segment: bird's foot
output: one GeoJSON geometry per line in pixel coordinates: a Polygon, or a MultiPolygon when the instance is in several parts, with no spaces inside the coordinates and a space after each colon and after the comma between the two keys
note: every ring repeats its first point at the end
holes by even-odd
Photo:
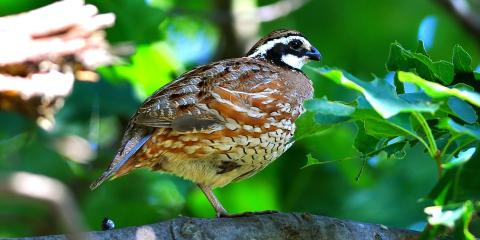
{"type": "Polygon", "coordinates": [[[278,213],[278,211],[272,210],[264,210],[266,211],[252,212],[246,212],[233,214],[225,213],[221,213],[216,216],[219,218],[230,218],[245,217],[249,217],[257,215],[264,215],[278,213]]]}

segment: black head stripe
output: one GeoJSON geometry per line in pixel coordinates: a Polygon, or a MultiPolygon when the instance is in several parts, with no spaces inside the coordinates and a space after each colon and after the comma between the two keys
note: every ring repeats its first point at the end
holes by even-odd
{"type": "Polygon", "coordinates": [[[251,55],[252,54],[256,51],[258,47],[272,40],[281,38],[286,37],[295,36],[299,36],[305,38],[301,33],[296,31],[284,29],[280,29],[272,32],[263,38],[261,39],[250,49],[246,55],[247,56],[251,55]]]}
{"type": "Polygon", "coordinates": [[[265,59],[266,59],[273,62],[277,64],[283,65],[284,64],[281,60],[282,56],[287,48],[287,47],[285,44],[281,43],[277,43],[274,47],[267,51],[265,55],[265,59]]]}
{"type": "Polygon", "coordinates": [[[288,54],[294,55],[299,57],[299,58],[303,56],[305,54],[305,50],[297,51],[292,50],[291,48],[286,45],[282,43],[277,43],[271,49],[267,51],[264,57],[265,59],[274,63],[277,65],[281,66],[285,66],[289,68],[293,68],[290,66],[282,61],[282,57],[288,54]]]}

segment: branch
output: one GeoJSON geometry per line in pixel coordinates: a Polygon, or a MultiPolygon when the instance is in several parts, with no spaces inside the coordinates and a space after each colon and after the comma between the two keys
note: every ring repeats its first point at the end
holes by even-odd
{"type": "Polygon", "coordinates": [[[19,172],[0,177],[0,196],[10,196],[33,200],[49,204],[52,208],[56,216],[65,226],[70,234],[69,239],[78,240],[86,239],[83,233],[85,228],[80,218],[80,215],[73,197],[69,189],[64,184],[57,180],[45,176],[24,172],[19,172]]]}
{"type": "Polygon", "coordinates": [[[453,14],[471,34],[479,40],[480,40],[480,13],[473,11],[468,1],[464,0],[438,0],[437,2],[441,5],[446,9],[452,12],[453,14]]]}
{"type": "Polygon", "coordinates": [[[260,7],[258,9],[255,15],[256,15],[258,19],[262,22],[267,22],[276,20],[280,18],[288,15],[292,12],[302,7],[310,1],[308,0],[282,0],[275,3],[268,5],[260,7]]]}
{"type": "Polygon", "coordinates": [[[92,70],[99,66],[113,63],[117,60],[109,51],[110,47],[106,41],[103,29],[113,25],[115,18],[112,13],[98,14],[98,10],[94,5],[85,4],[83,0],[67,0],[56,2],[41,8],[24,13],[0,18],[0,110],[16,111],[36,120],[41,127],[49,130],[53,125],[53,115],[63,104],[63,98],[70,94],[75,78],[85,80],[96,80],[97,76],[92,70]]]}
{"type": "MultiPolygon", "coordinates": [[[[88,239],[96,240],[105,239],[172,239],[178,240],[187,239],[321,239],[337,240],[354,239],[380,239],[384,240],[403,239],[414,239],[419,236],[419,233],[412,231],[389,228],[382,225],[355,222],[320,216],[313,215],[306,213],[279,213],[275,214],[257,215],[251,217],[208,219],[181,217],[174,219],[153,224],[135,227],[130,227],[113,230],[92,232],[88,233],[88,239]]],[[[29,240],[55,240],[68,239],[63,235],[56,235],[54,236],[48,236],[27,238],[29,240]]]]}

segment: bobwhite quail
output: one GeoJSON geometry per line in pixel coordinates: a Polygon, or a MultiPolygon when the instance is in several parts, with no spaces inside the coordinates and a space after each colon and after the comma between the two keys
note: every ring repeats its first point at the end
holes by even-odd
{"type": "Polygon", "coordinates": [[[182,75],[167,85],[161,88],[145,101],[131,119],[125,132],[120,149],[108,168],[98,180],[91,185],[92,190],[106,180],[123,175],[136,168],[147,167],[153,170],[170,173],[195,182],[199,186],[215,209],[218,216],[229,216],[213,193],[212,189],[247,178],[257,173],[278,157],[291,146],[295,127],[294,122],[304,110],[302,102],[313,97],[313,89],[311,81],[301,71],[302,66],[309,60],[320,61],[321,55],[300,32],[289,30],[277,30],[258,41],[244,57],[224,60],[198,67],[182,75]]]}

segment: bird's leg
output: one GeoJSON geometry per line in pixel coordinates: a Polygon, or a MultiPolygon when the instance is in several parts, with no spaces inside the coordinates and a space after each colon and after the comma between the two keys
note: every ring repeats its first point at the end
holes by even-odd
{"type": "Polygon", "coordinates": [[[216,197],[213,192],[211,188],[207,186],[200,184],[198,184],[199,187],[203,192],[215,210],[216,211],[216,215],[217,217],[221,217],[228,216],[228,214],[220,202],[216,197]]]}
{"type": "Polygon", "coordinates": [[[257,212],[247,212],[235,214],[229,214],[224,208],[220,202],[216,197],[210,187],[200,184],[198,184],[198,186],[203,192],[215,210],[216,211],[216,215],[218,218],[223,217],[231,218],[240,217],[245,217],[257,215],[269,214],[278,213],[278,211],[269,210],[265,211],[257,212]]]}

